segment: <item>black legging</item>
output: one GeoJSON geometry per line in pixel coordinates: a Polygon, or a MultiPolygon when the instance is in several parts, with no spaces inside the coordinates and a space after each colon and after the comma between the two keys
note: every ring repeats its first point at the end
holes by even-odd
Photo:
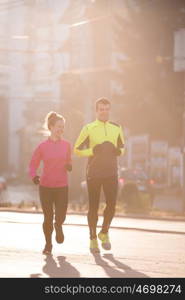
{"type": "Polygon", "coordinates": [[[105,178],[95,178],[89,179],[88,178],[87,183],[89,199],[88,223],[90,231],[90,239],[92,239],[96,238],[96,228],[98,220],[98,212],[100,197],[101,187],[103,187],[103,189],[106,201],[106,206],[104,212],[104,218],[102,226],[102,232],[107,233],[109,229],[111,222],[115,212],[115,208],[117,195],[118,183],[118,178],[116,177],[109,177],[105,178]]]}
{"type": "Polygon", "coordinates": [[[53,221],[54,212],[55,210],[55,226],[61,226],[65,220],[66,216],[68,201],[68,186],[62,187],[51,188],[47,187],[39,186],[39,190],[40,200],[42,208],[44,215],[43,230],[45,237],[46,243],[48,244],[52,244],[53,221]]]}

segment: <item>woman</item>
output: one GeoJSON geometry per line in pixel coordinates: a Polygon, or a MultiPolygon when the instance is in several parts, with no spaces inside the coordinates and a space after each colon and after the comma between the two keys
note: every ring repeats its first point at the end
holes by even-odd
{"type": "Polygon", "coordinates": [[[70,143],[62,138],[62,135],[64,131],[65,120],[63,116],[55,112],[51,112],[47,114],[45,121],[47,128],[50,132],[49,138],[40,143],[34,151],[29,166],[29,173],[34,183],[39,185],[39,194],[42,208],[44,215],[43,230],[46,243],[42,254],[51,254],[52,250],[52,237],[53,227],[54,207],[55,209],[55,219],[54,226],[56,234],[56,239],[57,243],[63,243],[64,237],[62,226],[66,216],[68,200],[68,184],[67,171],[72,171],[71,158],[71,148],[70,143]],[[41,177],[36,174],[37,170],[41,161],[43,161],[43,167],[41,177]]]}

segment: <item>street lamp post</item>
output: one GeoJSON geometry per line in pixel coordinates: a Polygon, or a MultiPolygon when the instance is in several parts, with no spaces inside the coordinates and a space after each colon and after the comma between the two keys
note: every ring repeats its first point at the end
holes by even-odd
{"type": "Polygon", "coordinates": [[[184,28],[180,28],[174,32],[174,72],[183,72],[184,79],[183,90],[184,90],[183,97],[183,106],[182,125],[182,152],[183,164],[182,189],[183,193],[182,197],[183,205],[183,210],[185,214],[185,55],[184,57],[185,49],[185,30],[184,28]]]}
{"type": "Polygon", "coordinates": [[[183,126],[182,135],[183,133],[182,142],[182,147],[183,163],[183,210],[185,213],[185,71],[184,73],[184,103],[183,108],[184,106],[183,111],[183,126]]]}

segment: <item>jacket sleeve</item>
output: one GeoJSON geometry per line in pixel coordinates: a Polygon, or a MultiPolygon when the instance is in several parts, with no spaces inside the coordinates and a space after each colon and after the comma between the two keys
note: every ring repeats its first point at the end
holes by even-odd
{"type": "Polygon", "coordinates": [[[93,156],[93,152],[89,145],[90,143],[88,127],[86,126],[84,126],[81,131],[79,136],[76,141],[74,148],[74,153],[78,155],[78,156],[85,157],[93,156]]]}
{"type": "Polygon", "coordinates": [[[38,174],[36,172],[40,164],[41,158],[41,150],[39,145],[34,151],[32,156],[31,159],[29,166],[29,175],[32,179],[33,178],[38,174]]]}
{"type": "Polygon", "coordinates": [[[120,126],[118,139],[117,142],[117,147],[121,150],[121,154],[119,155],[123,155],[125,151],[125,144],[123,131],[121,126],[120,126]]]}

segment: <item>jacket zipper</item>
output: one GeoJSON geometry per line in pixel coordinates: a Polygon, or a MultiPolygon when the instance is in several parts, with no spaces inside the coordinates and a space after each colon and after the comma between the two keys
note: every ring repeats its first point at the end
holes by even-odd
{"type": "Polygon", "coordinates": [[[104,122],[104,128],[105,134],[107,137],[107,132],[105,123],[104,122]]]}

